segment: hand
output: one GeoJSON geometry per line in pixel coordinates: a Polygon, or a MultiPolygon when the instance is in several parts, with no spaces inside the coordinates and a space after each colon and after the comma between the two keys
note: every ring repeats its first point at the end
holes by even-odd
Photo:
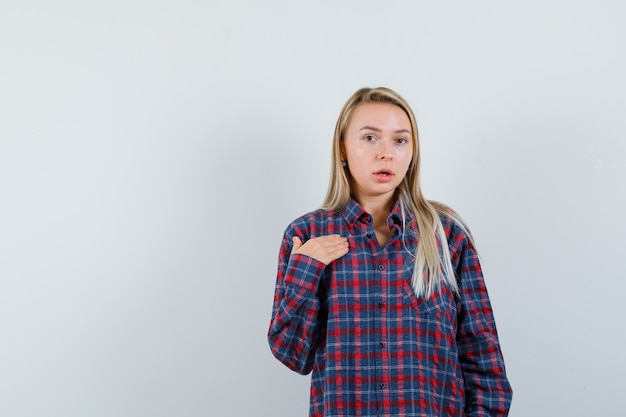
{"type": "Polygon", "coordinates": [[[331,262],[345,255],[349,250],[349,244],[346,238],[342,237],[337,234],[332,235],[326,235],[310,239],[303,244],[300,238],[296,236],[293,237],[293,246],[291,254],[302,254],[315,259],[327,265],[331,262]]]}

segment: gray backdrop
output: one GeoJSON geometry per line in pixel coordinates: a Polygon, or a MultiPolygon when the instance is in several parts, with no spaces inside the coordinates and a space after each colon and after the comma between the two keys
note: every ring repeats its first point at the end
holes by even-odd
{"type": "Polygon", "coordinates": [[[277,253],[283,230],[292,219],[319,206],[326,192],[332,132],[337,115],[346,98],[359,87],[386,85],[403,93],[417,112],[423,151],[423,186],[427,197],[448,203],[467,220],[478,242],[515,396],[511,416],[617,416],[622,414],[626,372],[624,353],[624,254],[626,90],[626,3],[619,1],[392,1],[385,5],[378,1],[83,1],[3,0],[0,7],[0,413],[7,417],[288,416],[307,415],[309,378],[294,374],[272,358],[266,340],[274,287],[277,253]]]}

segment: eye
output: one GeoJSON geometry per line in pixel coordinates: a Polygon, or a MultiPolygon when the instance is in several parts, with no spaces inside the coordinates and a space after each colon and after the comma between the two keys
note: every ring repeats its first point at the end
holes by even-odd
{"type": "Polygon", "coordinates": [[[397,139],[397,142],[403,144],[408,143],[408,140],[405,138],[403,137],[401,137],[397,139]]]}
{"type": "Polygon", "coordinates": [[[371,135],[366,135],[364,138],[364,140],[368,142],[372,142],[376,140],[375,136],[371,135]]]}

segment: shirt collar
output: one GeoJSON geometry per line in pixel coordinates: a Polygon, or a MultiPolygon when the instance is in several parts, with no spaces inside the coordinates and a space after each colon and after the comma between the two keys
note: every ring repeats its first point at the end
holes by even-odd
{"type": "Polygon", "coordinates": [[[352,226],[358,221],[367,222],[367,219],[372,217],[351,197],[348,202],[342,211],[342,214],[348,224],[352,226]]]}
{"type": "MultiPolygon", "coordinates": [[[[402,231],[402,214],[400,206],[400,202],[397,198],[389,216],[388,217],[387,221],[390,231],[395,225],[402,231]]],[[[405,207],[405,216],[408,216],[408,212],[405,207]]],[[[412,220],[412,215],[408,218],[412,220]]]]}
{"type": "MultiPolygon", "coordinates": [[[[373,221],[371,215],[364,210],[352,197],[342,210],[342,214],[347,223],[353,226],[358,222],[368,223],[373,221]]],[[[403,228],[402,213],[399,199],[397,199],[387,220],[388,224],[390,230],[396,227],[400,230],[403,228]]],[[[415,229],[415,219],[413,213],[405,207],[405,226],[409,229],[415,229]]]]}

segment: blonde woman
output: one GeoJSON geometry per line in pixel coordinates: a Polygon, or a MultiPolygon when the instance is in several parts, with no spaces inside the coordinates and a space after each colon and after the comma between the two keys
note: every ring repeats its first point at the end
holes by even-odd
{"type": "Polygon", "coordinates": [[[387,88],[364,88],[357,91],[344,105],[335,128],[329,189],[323,207],[297,219],[286,228],[280,251],[272,316],[268,336],[271,349],[275,357],[292,370],[302,374],[312,373],[309,416],[507,416],[513,392],[506,375],[492,310],[472,237],[460,219],[451,209],[423,197],[419,182],[420,157],[417,125],[411,108],[399,94],[387,88]]]}

